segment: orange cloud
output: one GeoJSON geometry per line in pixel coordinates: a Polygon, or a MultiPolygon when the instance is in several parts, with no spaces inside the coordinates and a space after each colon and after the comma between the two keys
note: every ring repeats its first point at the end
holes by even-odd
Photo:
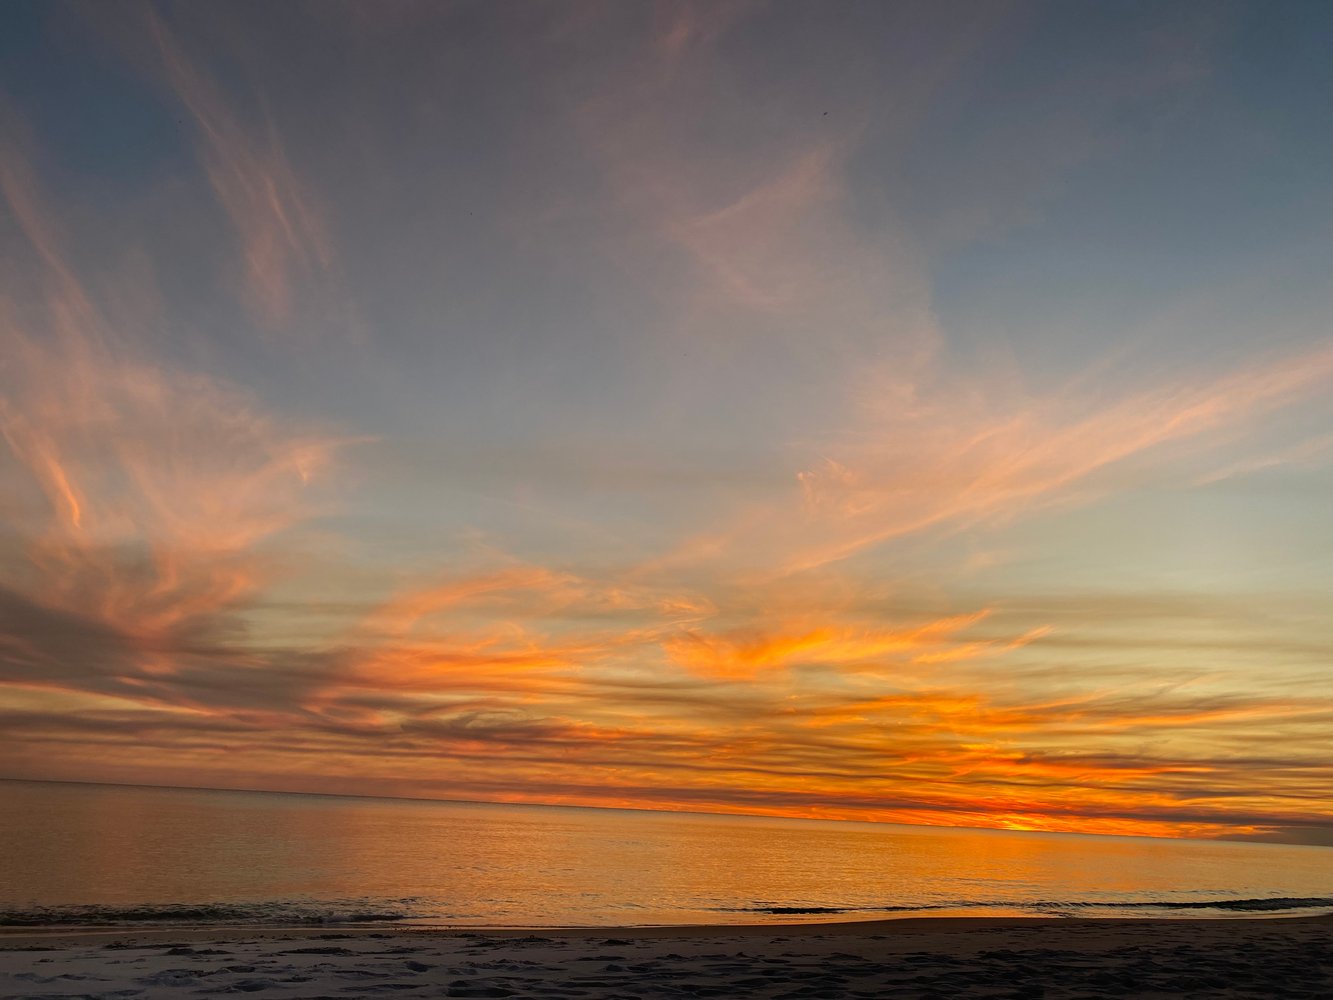
{"type": "Polygon", "coordinates": [[[966,615],[949,617],[901,630],[835,628],[827,626],[780,634],[765,634],[743,629],[720,634],[710,634],[695,630],[682,632],[668,637],[663,644],[670,656],[683,666],[712,675],[736,679],[752,677],[761,669],[786,665],[793,662],[836,664],[851,666],[937,647],[952,633],[964,629],[985,617],[985,611],[966,615]]]}

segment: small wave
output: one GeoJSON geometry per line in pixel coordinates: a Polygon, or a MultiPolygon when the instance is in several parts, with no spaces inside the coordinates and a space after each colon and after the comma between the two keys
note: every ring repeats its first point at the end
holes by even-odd
{"type": "Polygon", "coordinates": [[[71,926],[110,926],[155,924],[263,924],[296,925],[355,924],[398,921],[409,918],[407,913],[340,906],[308,906],[296,904],[174,904],[119,907],[92,905],[73,905],[0,910],[0,926],[18,927],[71,926]]]}
{"type": "Polygon", "coordinates": [[[772,914],[803,915],[834,914],[850,912],[847,908],[835,907],[826,907],[772,906],[765,907],[740,908],[737,912],[758,912],[772,914]]]}
{"type": "Polygon", "coordinates": [[[714,912],[755,913],[778,915],[823,915],[865,912],[883,913],[888,912],[912,912],[956,908],[966,906],[983,906],[988,904],[961,903],[957,904],[926,904],[914,906],[875,906],[865,907],[843,906],[776,906],[762,905],[739,907],[715,907],[714,912]]]}
{"type": "Polygon", "coordinates": [[[951,902],[914,905],[852,906],[789,906],[760,904],[749,906],[715,908],[717,912],[753,913],[775,915],[828,915],[862,913],[902,913],[947,910],[1029,910],[1039,912],[1114,910],[1215,910],[1241,912],[1274,912],[1313,909],[1333,909],[1333,897],[1271,897],[1204,900],[1070,901],[960,900],[951,902]]]}
{"type": "Polygon", "coordinates": [[[1192,901],[1171,900],[1167,901],[1158,900],[1145,902],[1101,902],[1062,904],[1039,904],[1054,906],[1078,906],[1112,908],[1210,909],[1237,911],[1255,911],[1259,912],[1302,909],[1333,908],[1333,897],[1273,897],[1267,898],[1232,899],[1192,901]]]}

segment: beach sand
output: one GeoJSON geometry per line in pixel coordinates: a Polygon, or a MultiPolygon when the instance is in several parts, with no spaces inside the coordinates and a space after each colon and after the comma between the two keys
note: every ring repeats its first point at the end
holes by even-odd
{"type": "Polygon", "coordinates": [[[243,994],[253,998],[452,997],[564,998],[594,1000],[700,997],[816,998],[1178,998],[1333,998],[1333,917],[1275,919],[1184,920],[984,918],[930,918],[832,924],[594,930],[466,931],[217,929],[38,933],[30,930],[0,935],[0,995],[9,998],[173,998],[243,994]]]}

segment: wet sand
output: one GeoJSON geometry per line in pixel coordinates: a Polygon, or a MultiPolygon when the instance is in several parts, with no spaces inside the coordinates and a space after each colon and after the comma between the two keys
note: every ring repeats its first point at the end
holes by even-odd
{"type": "Polygon", "coordinates": [[[1182,920],[995,918],[929,918],[829,924],[556,930],[444,931],[218,928],[152,931],[40,932],[26,930],[0,934],[0,996],[118,1000],[243,994],[254,998],[471,997],[619,1000],[695,997],[747,997],[792,1000],[827,998],[1042,998],[1333,998],[1333,916],[1271,919],[1182,920]]]}

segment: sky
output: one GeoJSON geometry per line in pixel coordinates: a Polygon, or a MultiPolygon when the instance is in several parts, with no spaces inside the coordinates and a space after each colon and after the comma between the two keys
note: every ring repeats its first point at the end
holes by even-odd
{"type": "Polygon", "coordinates": [[[746,813],[1038,830],[1333,842],[1333,281],[1333,64],[1327,57],[1333,6],[1317,2],[800,2],[70,3],[11,0],[0,11],[0,753],[3,776],[746,813]]]}

